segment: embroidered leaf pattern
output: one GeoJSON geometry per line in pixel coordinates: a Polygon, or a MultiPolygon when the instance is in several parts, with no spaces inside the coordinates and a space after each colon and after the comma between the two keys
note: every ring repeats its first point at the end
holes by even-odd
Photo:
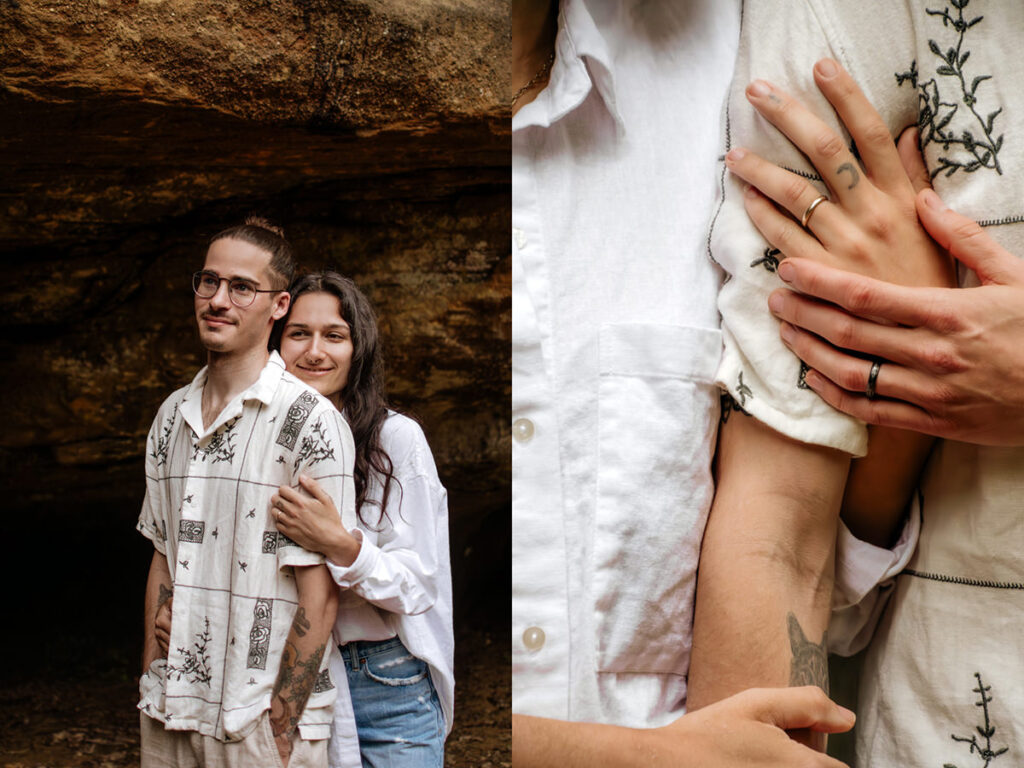
{"type": "Polygon", "coordinates": [[[178,411],[178,407],[176,403],[172,413],[165,423],[160,434],[156,436],[156,445],[150,455],[156,459],[156,466],[159,467],[166,463],[172,434],[178,411]]]}
{"type": "Polygon", "coordinates": [[[182,655],[184,662],[181,666],[167,665],[168,676],[176,675],[175,679],[179,680],[184,676],[191,683],[209,685],[212,677],[210,662],[207,651],[208,645],[212,637],[210,630],[208,617],[204,618],[205,627],[203,633],[197,633],[192,650],[178,647],[178,652],[182,655]]]}
{"type": "MultiPolygon", "coordinates": [[[[982,768],[987,768],[993,760],[1007,752],[1009,748],[993,749],[992,738],[995,734],[996,728],[991,722],[988,704],[994,699],[989,693],[991,686],[984,685],[980,673],[975,672],[977,687],[972,690],[979,695],[979,701],[974,704],[982,709],[982,718],[983,724],[975,727],[976,733],[968,737],[951,734],[951,738],[956,742],[969,745],[969,755],[976,755],[982,768]]],[[[945,763],[943,768],[959,768],[955,763],[945,763]]]]}
{"type": "Polygon", "coordinates": [[[780,250],[773,247],[767,247],[764,251],[762,256],[750,263],[749,267],[763,266],[766,271],[770,273],[775,273],[778,267],[780,250]]]}
{"type": "Polygon", "coordinates": [[[329,439],[326,434],[321,416],[312,426],[310,432],[303,439],[294,462],[294,469],[297,470],[305,461],[309,467],[325,460],[334,458],[334,452],[329,439]]]}
{"type": "Polygon", "coordinates": [[[898,87],[907,82],[918,91],[919,109],[918,124],[922,151],[929,144],[939,145],[943,151],[931,173],[933,179],[942,172],[948,177],[960,171],[970,174],[985,167],[1003,175],[998,156],[1003,144],[1003,134],[994,135],[996,119],[1002,111],[1002,106],[990,112],[983,119],[978,110],[978,89],[991,75],[983,74],[972,77],[969,85],[965,67],[971,52],[964,49],[966,32],[985,18],[980,15],[968,20],[964,13],[971,0],[947,0],[947,6],[941,9],[925,8],[926,15],[941,19],[944,28],[953,30],[956,34],[955,44],[944,51],[936,40],[930,39],[928,45],[930,52],[941,62],[935,68],[936,77],[924,81],[914,60],[909,70],[895,75],[898,87]],[[967,114],[953,126],[953,120],[961,111],[962,106],[967,114]]]}
{"type": "Polygon", "coordinates": [[[193,461],[197,458],[204,462],[210,457],[212,463],[217,463],[221,461],[232,462],[235,454],[235,440],[237,436],[234,430],[240,416],[229,422],[207,442],[205,446],[195,445],[193,452],[193,461]]]}

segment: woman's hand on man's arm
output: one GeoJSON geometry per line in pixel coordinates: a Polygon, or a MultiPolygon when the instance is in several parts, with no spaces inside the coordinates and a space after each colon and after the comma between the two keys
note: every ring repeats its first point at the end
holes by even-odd
{"type": "Polygon", "coordinates": [[[833,406],[869,423],[917,431],[936,436],[989,445],[1024,445],[1024,262],[994,242],[977,223],[947,208],[931,189],[918,193],[916,210],[927,231],[959,261],[976,272],[982,285],[968,289],[914,288],[895,285],[837,269],[803,258],[780,262],[778,274],[793,290],[779,289],[771,298],[772,312],[783,321],[785,343],[811,367],[805,382],[833,406]],[[863,389],[871,362],[848,353],[848,349],[883,361],[876,382],[877,397],[869,400],[863,389]]]}

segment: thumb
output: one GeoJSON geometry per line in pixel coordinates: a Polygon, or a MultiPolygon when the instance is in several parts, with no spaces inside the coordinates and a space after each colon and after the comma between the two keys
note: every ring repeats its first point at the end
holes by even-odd
{"type": "Polygon", "coordinates": [[[918,216],[928,233],[957,260],[976,272],[982,284],[1007,284],[1023,282],[1024,277],[1020,260],[997,244],[977,222],[948,208],[933,190],[925,189],[919,193],[916,200],[918,216]]]}
{"type": "Polygon", "coordinates": [[[314,498],[323,503],[330,503],[330,499],[317,481],[303,474],[299,475],[299,484],[304,489],[314,498]]]}
{"type": "Polygon", "coordinates": [[[814,731],[830,733],[846,732],[853,727],[856,717],[853,712],[831,701],[821,688],[813,685],[794,688],[757,689],[746,692],[755,699],[754,706],[758,713],[758,719],[784,730],[809,728],[814,731]]]}
{"type": "Polygon", "coordinates": [[[913,126],[902,131],[897,143],[897,151],[904,169],[916,193],[926,188],[931,188],[931,177],[925,165],[919,146],[919,133],[917,128],[913,126]]]}

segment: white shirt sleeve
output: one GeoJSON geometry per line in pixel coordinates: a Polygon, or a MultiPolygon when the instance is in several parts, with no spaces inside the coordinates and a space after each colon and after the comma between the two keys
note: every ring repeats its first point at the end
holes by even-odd
{"type": "MultiPolygon", "coordinates": [[[[376,527],[384,529],[372,537],[358,528],[351,532],[362,541],[358,556],[350,566],[344,567],[328,562],[328,568],[339,587],[350,589],[368,602],[386,611],[406,615],[420,614],[433,606],[437,597],[437,578],[439,566],[438,542],[445,539],[437,534],[437,527],[445,518],[437,512],[446,502],[446,494],[438,480],[425,438],[417,424],[404,418],[403,423],[394,431],[385,448],[394,463],[395,475],[401,485],[393,484],[387,507],[387,519],[376,527]]],[[[359,523],[364,527],[371,526],[379,513],[379,507],[364,505],[363,513],[369,523],[359,523]]]]}

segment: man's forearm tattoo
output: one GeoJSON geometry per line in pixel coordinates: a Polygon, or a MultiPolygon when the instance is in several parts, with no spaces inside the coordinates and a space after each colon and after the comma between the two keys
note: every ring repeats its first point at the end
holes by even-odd
{"type": "Polygon", "coordinates": [[[789,686],[818,685],[828,694],[829,686],[827,655],[827,632],[824,632],[820,644],[815,644],[807,639],[795,615],[790,611],[787,620],[792,657],[789,686]]]}
{"type": "Polygon", "coordinates": [[[853,163],[848,162],[839,166],[836,171],[837,176],[848,170],[851,176],[851,180],[847,188],[849,190],[854,188],[859,182],[860,174],[856,167],[853,163]]]}
{"type": "Polygon", "coordinates": [[[161,583],[159,586],[159,592],[156,607],[158,611],[173,595],[173,587],[161,583]]]}
{"type": "MultiPolygon", "coordinates": [[[[270,723],[275,737],[291,732],[297,727],[299,720],[314,686],[326,646],[325,642],[304,659],[294,642],[289,640],[285,646],[278,676],[272,692],[270,723]]],[[[300,606],[292,625],[292,631],[299,637],[304,637],[312,625],[306,617],[304,610],[300,606]]]]}
{"type": "Polygon", "coordinates": [[[307,631],[311,628],[311,624],[305,615],[304,607],[299,606],[293,622],[292,628],[299,637],[304,637],[307,631]]]}

